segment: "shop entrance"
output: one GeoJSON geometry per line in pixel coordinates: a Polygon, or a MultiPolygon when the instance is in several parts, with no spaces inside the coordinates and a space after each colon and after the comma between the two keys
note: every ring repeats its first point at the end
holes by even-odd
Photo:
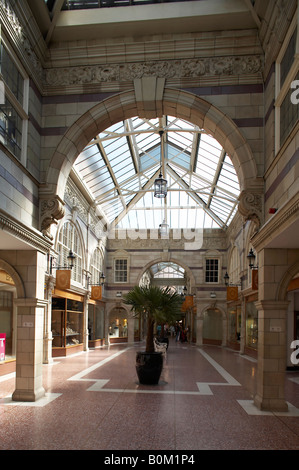
{"type": "Polygon", "coordinates": [[[124,308],[120,307],[116,307],[110,312],[109,319],[109,325],[108,330],[109,340],[111,343],[124,342],[128,342],[128,316],[127,312],[124,308]]]}
{"type": "Polygon", "coordinates": [[[223,327],[222,314],[220,310],[216,308],[210,308],[205,311],[203,315],[203,344],[210,344],[221,345],[222,343],[223,327]]]}

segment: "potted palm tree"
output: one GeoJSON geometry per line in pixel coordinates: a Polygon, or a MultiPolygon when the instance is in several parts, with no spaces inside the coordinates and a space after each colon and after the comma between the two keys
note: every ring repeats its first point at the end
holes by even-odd
{"type": "Polygon", "coordinates": [[[146,318],[147,325],[146,338],[146,346],[145,351],[137,352],[136,359],[136,370],[140,383],[145,384],[158,384],[163,366],[163,358],[161,352],[155,352],[154,343],[154,327],[155,323],[170,323],[176,320],[181,312],[182,299],[180,295],[173,291],[168,287],[163,289],[156,286],[135,286],[131,291],[125,294],[123,299],[125,304],[130,305],[134,315],[146,318]]]}

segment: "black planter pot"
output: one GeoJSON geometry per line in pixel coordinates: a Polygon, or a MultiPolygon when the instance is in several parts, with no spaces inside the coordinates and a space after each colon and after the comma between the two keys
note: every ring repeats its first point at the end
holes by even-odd
{"type": "Polygon", "coordinates": [[[149,385],[153,385],[158,384],[160,376],[162,371],[163,365],[163,360],[162,353],[158,352],[154,352],[150,353],[146,352],[136,352],[136,370],[139,380],[141,384],[149,385]]]}

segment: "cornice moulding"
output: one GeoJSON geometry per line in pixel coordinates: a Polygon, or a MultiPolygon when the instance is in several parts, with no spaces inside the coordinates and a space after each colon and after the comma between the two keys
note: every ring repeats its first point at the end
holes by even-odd
{"type": "Polygon", "coordinates": [[[46,254],[50,249],[52,245],[49,241],[42,236],[39,232],[34,230],[35,229],[25,227],[25,225],[15,220],[10,216],[1,211],[0,212],[0,229],[10,234],[29,245],[34,249],[38,250],[46,254]]]}
{"type": "Polygon", "coordinates": [[[287,228],[294,222],[299,219],[299,192],[294,197],[289,200],[282,208],[278,210],[272,218],[263,225],[259,232],[254,235],[251,241],[255,249],[259,251],[267,246],[279,233],[279,231],[285,230],[287,228]]]}

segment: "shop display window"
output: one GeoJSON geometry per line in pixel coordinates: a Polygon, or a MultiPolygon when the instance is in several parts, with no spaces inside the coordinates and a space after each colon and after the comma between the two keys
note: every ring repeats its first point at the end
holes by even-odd
{"type": "Polygon", "coordinates": [[[11,292],[7,291],[0,291],[0,333],[4,333],[6,336],[5,353],[6,357],[12,355],[12,330],[13,296],[11,292]]]}
{"type": "Polygon", "coordinates": [[[228,330],[228,341],[234,343],[238,342],[240,341],[241,321],[241,307],[239,306],[232,306],[234,307],[230,307],[228,311],[229,315],[228,330]]]}
{"type": "Polygon", "coordinates": [[[63,348],[76,345],[83,343],[83,302],[71,299],[59,298],[53,298],[52,301],[52,327],[51,325],[53,340],[52,347],[63,348]]]}
{"type": "Polygon", "coordinates": [[[110,338],[119,337],[117,338],[122,338],[127,337],[128,333],[127,328],[127,312],[123,309],[115,309],[111,312],[109,320],[109,334],[110,338]]]}
{"type": "Polygon", "coordinates": [[[102,304],[89,304],[88,307],[88,322],[89,340],[95,341],[96,340],[104,338],[104,305],[102,304]]]}
{"type": "Polygon", "coordinates": [[[254,302],[250,302],[246,303],[246,346],[247,346],[253,349],[257,349],[258,343],[258,313],[256,308],[254,302]]]}

